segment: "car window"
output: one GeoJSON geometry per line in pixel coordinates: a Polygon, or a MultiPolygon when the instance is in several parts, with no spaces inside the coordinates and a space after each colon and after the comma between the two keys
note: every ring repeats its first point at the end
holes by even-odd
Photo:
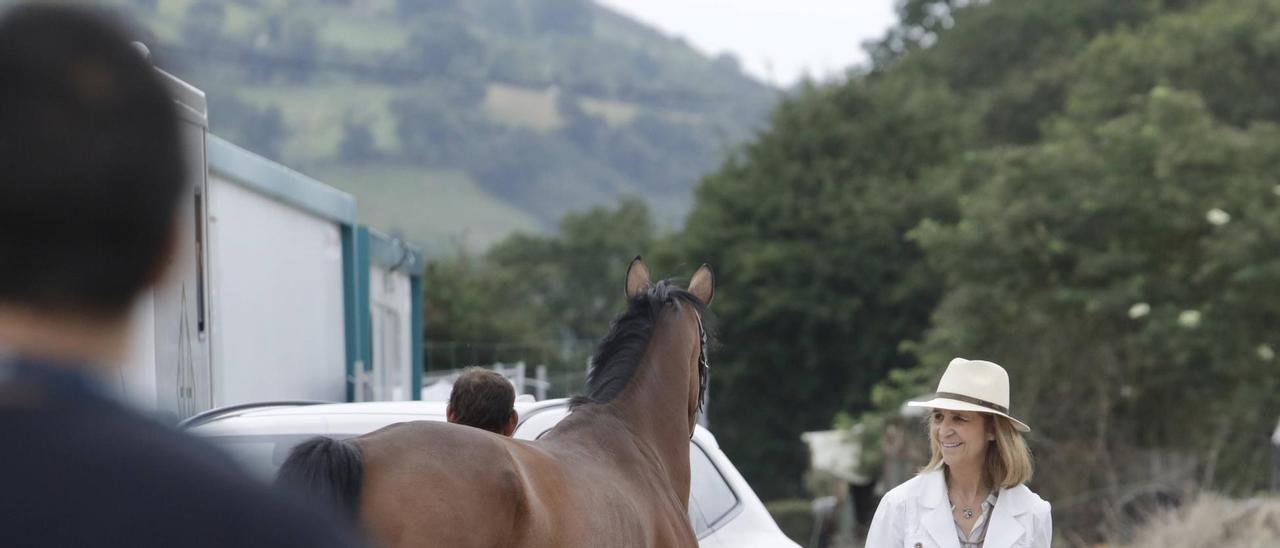
{"type": "Polygon", "coordinates": [[[738,498],[722,475],[702,449],[695,443],[690,444],[691,483],[689,513],[696,533],[701,539],[705,530],[716,527],[724,519],[738,506],[738,498]]]}
{"type": "Polygon", "coordinates": [[[710,529],[710,525],[707,523],[701,510],[698,506],[695,497],[691,496],[688,509],[688,517],[698,539],[704,538],[710,529]]]}
{"type": "MultiPolygon", "coordinates": [[[[316,435],[317,434],[291,434],[287,435],[216,436],[208,438],[216,447],[221,449],[253,476],[268,482],[273,481],[276,473],[294,446],[316,435]]],[[[351,436],[345,435],[328,435],[332,437],[345,438],[351,436]]]]}

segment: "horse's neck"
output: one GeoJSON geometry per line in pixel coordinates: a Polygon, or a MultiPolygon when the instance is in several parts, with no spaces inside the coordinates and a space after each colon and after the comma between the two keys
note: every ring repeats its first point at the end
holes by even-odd
{"type": "Polygon", "coordinates": [[[639,442],[651,448],[660,467],[686,501],[689,476],[688,444],[690,436],[688,410],[688,370],[683,366],[665,371],[656,363],[645,363],[640,366],[624,391],[613,403],[620,419],[634,434],[639,442]]]}

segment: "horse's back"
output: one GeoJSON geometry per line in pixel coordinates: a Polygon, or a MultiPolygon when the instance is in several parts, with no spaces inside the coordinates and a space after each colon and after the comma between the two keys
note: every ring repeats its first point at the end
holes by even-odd
{"type": "Polygon", "coordinates": [[[465,548],[471,546],[537,546],[526,542],[531,528],[538,529],[538,509],[529,501],[526,475],[530,471],[514,462],[511,451],[523,443],[478,429],[435,422],[422,421],[396,424],[357,439],[364,461],[365,472],[361,508],[361,519],[381,546],[445,546],[465,548]]]}
{"type": "Polygon", "coordinates": [[[518,441],[472,428],[436,422],[415,422],[396,424],[359,438],[365,473],[360,518],[381,546],[516,547],[697,546],[682,510],[666,509],[676,503],[655,503],[655,496],[665,491],[629,463],[624,451],[611,451],[597,444],[518,441]]]}

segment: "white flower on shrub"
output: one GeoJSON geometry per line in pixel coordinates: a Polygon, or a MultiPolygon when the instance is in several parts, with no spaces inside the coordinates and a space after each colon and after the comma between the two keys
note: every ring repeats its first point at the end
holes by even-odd
{"type": "Polygon", "coordinates": [[[1201,312],[1194,310],[1185,310],[1180,313],[1178,320],[1178,323],[1184,327],[1189,328],[1194,328],[1199,325],[1201,318],[1201,312]]]}
{"type": "Polygon", "coordinates": [[[1227,224],[1231,219],[1231,215],[1222,209],[1216,208],[1209,210],[1206,214],[1206,218],[1208,222],[1216,226],[1221,226],[1227,224]]]}
{"type": "Polygon", "coordinates": [[[1145,302],[1140,302],[1131,306],[1128,312],[1128,316],[1132,319],[1138,319],[1150,314],[1150,305],[1145,302]]]}
{"type": "Polygon", "coordinates": [[[1272,361],[1275,357],[1275,353],[1273,349],[1267,344],[1262,344],[1257,347],[1256,351],[1257,355],[1261,360],[1266,361],[1272,361]]]}

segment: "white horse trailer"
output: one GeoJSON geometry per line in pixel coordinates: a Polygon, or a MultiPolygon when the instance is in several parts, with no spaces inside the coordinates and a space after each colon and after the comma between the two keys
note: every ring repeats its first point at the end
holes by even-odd
{"type": "Polygon", "coordinates": [[[212,364],[207,301],[206,252],[204,241],[206,219],[204,197],[207,193],[206,174],[207,103],[203,92],[168,74],[160,72],[176,100],[181,119],[181,136],[188,161],[185,189],[177,217],[176,249],[170,269],[156,287],[138,299],[131,317],[132,338],[129,355],[120,374],[119,389],[125,398],[147,409],[178,417],[188,416],[212,405],[212,393],[209,389],[212,364]]]}
{"type": "Polygon", "coordinates": [[[346,399],[346,330],[347,318],[344,291],[344,232],[354,225],[356,203],[352,197],[211,135],[208,141],[209,172],[208,211],[209,282],[214,365],[211,387],[213,407],[268,400],[295,399],[339,401],[346,399]]]}
{"type": "Polygon", "coordinates": [[[423,257],[421,251],[406,244],[402,241],[362,227],[357,239],[358,249],[368,249],[368,257],[360,264],[367,264],[368,285],[356,292],[367,297],[370,322],[369,328],[370,354],[365,360],[366,368],[358,372],[355,401],[391,401],[420,399],[423,367],[422,340],[421,274],[423,267],[423,257]]]}
{"type": "Polygon", "coordinates": [[[382,236],[356,223],[356,201],[349,195],[208,133],[204,93],[166,74],[183,109],[183,132],[191,165],[189,188],[179,218],[179,249],[168,278],[138,302],[133,319],[134,337],[131,355],[121,375],[121,390],[127,398],[170,419],[182,419],[212,408],[265,400],[309,400],[342,401],[419,398],[422,362],[421,253],[399,240],[382,236]]]}

